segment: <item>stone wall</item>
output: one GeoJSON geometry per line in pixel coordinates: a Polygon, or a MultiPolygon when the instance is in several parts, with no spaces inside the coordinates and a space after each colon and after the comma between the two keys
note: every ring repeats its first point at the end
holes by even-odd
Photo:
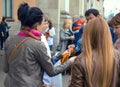
{"type": "Polygon", "coordinates": [[[21,24],[19,23],[21,22],[8,22],[8,26],[12,27],[9,29],[9,34],[11,35],[15,35],[19,32],[21,24]]]}
{"type": "Polygon", "coordinates": [[[55,27],[56,34],[54,38],[54,50],[55,50],[59,42],[59,36],[60,24],[59,26],[60,22],[60,13],[59,0],[46,0],[40,1],[42,0],[37,0],[37,5],[44,13],[48,15],[52,22],[54,27],[55,27]]]}

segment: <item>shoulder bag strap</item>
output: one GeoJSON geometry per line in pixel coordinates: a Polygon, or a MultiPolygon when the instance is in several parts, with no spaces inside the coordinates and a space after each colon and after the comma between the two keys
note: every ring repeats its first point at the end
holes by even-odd
{"type": "Polygon", "coordinates": [[[11,51],[9,56],[8,59],[8,60],[9,65],[11,61],[13,57],[13,56],[18,48],[27,40],[31,38],[32,37],[27,37],[25,38],[19,42],[15,48],[11,51]]]}

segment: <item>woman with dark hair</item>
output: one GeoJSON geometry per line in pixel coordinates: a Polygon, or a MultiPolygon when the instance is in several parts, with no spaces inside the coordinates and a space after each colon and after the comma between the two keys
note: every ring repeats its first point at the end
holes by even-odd
{"type": "Polygon", "coordinates": [[[2,19],[1,23],[3,26],[5,33],[5,38],[6,40],[9,36],[9,30],[10,26],[8,26],[8,24],[6,22],[6,17],[2,17],[2,19]]]}
{"type": "Polygon", "coordinates": [[[82,38],[83,44],[83,51],[75,60],[73,64],[72,70],[71,74],[72,73],[71,83],[70,83],[69,87],[120,87],[120,53],[116,50],[113,47],[112,40],[109,28],[107,23],[103,18],[97,17],[96,18],[88,22],[85,27],[84,30],[82,38]]]}
{"type": "MultiPolygon", "coordinates": [[[[7,74],[4,84],[5,84],[5,87],[42,87],[43,81],[43,74],[44,70],[49,76],[54,76],[62,72],[68,68],[69,68],[73,61],[74,61],[75,57],[72,58],[63,64],[56,67],[54,67],[51,59],[47,54],[47,50],[45,46],[41,40],[41,33],[44,33],[46,28],[46,23],[45,21],[43,12],[38,8],[36,7],[28,7],[30,6],[26,3],[22,3],[18,9],[18,19],[20,20],[21,24],[21,30],[17,35],[9,37],[6,41],[5,46],[5,54],[6,54],[4,70],[7,74]]],[[[61,54],[59,57],[62,56],[61,54]]]]}
{"type": "Polygon", "coordinates": [[[6,17],[2,17],[2,20],[0,26],[0,30],[1,30],[0,34],[0,38],[1,42],[0,40],[1,44],[1,49],[4,50],[4,43],[7,38],[8,38],[9,34],[9,30],[10,26],[9,28],[8,25],[6,22],[6,17]]]}

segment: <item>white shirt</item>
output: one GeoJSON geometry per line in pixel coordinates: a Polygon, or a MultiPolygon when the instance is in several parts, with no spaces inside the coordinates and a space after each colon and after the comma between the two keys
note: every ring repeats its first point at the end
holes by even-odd
{"type": "Polygon", "coordinates": [[[49,45],[53,45],[53,38],[55,35],[55,28],[53,27],[49,30],[50,36],[48,37],[48,41],[47,39],[49,45]]]}
{"type": "MultiPolygon", "coordinates": [[[[47,49],[47,53],[51,59],[51,55],[49,46],[45,36],[42,34],[41,36],[41,40],[45,45],[45,46],[47,49]]],[[[46,72],[44,72],[43,81],[45,84],[50,85],[52,84],[51,80],[52,78],[48,76],[46,72]]]]}
{"type": "Polygon", "coordinates": [[[41,36],[41,40],[45,45],[46,49],[47,47],[47,52],[50,58],[51,58],[51,55],[49,46],[45,36],[42,34],[41,36]]]}

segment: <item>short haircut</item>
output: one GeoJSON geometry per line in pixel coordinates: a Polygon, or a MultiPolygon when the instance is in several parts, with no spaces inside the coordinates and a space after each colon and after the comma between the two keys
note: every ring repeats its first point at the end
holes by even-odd
{"type": "Polygon", "coordinates": [[[98,16],[99,15],[99,11],[96,9],[89,9],[85,12],[85,16],[89,16],[91,13],[95,16],[98,16]]]}
{"type": "Polygon", "coordinates": [[[120,25],[120,13],[116,14],[110,21],[110,25],[114,25],[117,26],[115,25],[120,25]]]}

